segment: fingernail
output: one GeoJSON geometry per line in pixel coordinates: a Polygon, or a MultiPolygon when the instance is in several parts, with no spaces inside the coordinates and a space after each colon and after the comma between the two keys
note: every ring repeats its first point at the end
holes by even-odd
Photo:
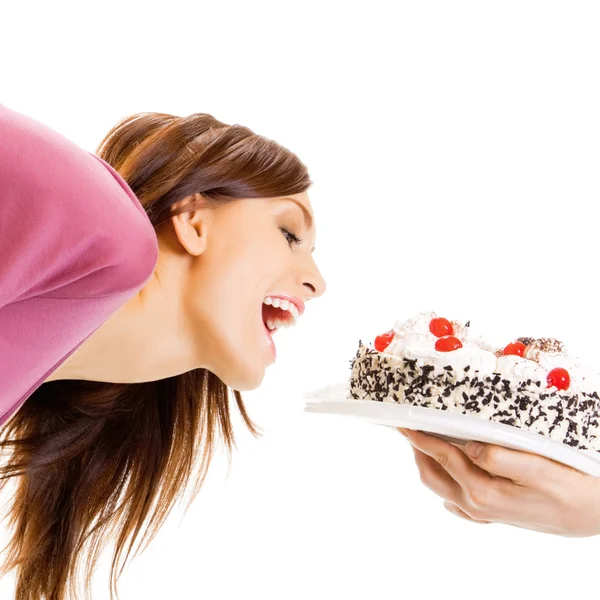
{"type": "Polygon", "coordinates": [[[408,438],[408,436],[406,432],[400,428],[397,428],[397,429],[401,434],[402,435],[407,438],[408,438]]]}
{"type": "Polygon", "coordinates": [[[472,441],[468,441],[465,448],[466,453],[475,458],[479,457],[484,447],[482,443],[472,441]]]}

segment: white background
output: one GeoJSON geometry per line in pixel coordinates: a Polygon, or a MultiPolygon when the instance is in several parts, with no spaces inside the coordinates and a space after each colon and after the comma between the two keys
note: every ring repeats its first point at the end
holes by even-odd
{"type": "MultiPolygon", "coordinates": [[[[236,419],[238,446],[229,473],[225,454],[216,458],[205,486],[189,512],[175,511],[149,548],[129,565],[118,583],[122,599],[294,599],[329,600],[413,598],[576,598],[599,593],[600,538],[565,539],[500,525],[481,526],[465,522],[443,510],[442,501],[420,483],[409,445],[397,432],[347,419],[303,413],[302,392],[345,378],[359,337],[382,333],[396,322],[428,308],[450,318],[469,320],[480,333],[503,340],[523,335],[559,337],[590,362],[600,362],[600,320],[596,291],[600,134],[600,18],[597,2],[553,1],[276,2],[5,2],[0,12],[0,101],[48,124],[90,151],[122,116],[139,111],[207,112],[228,123],[240,123],[289,147],[308,165],[314,184],[310,192],[319,228],[315,256],[329,285],[325,296],[309,305],[297,328],[276,334],[279,357],[259,390],[244,395],[251,415],[265,433],[255,441],[236,419]]],[[[109,551],[94,579],[94,600],[108,598],[109,551]]],[[[13,583],[7,576],[0,584],[1,598],[12,598],[13,583]]]]}

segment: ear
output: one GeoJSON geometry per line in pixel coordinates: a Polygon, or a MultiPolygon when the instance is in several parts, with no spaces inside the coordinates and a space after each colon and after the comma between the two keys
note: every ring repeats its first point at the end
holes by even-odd
{"type": "Polygon", "coordinates": [[[171,209],[176,209],[189,206],[191,207],[187,210],[170,218],[178,240],[188,253],[197,256],[203,253],[206,249],[208,232],[211,213],[211,208],[201,194],[194,194],[174,204],[171,209]]]}

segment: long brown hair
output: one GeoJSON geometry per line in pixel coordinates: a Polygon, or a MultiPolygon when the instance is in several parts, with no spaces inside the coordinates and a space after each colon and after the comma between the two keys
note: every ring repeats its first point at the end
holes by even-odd
{"type": "MultiPolygon", "coordinates": [[[[239,391],[229,389],[219,378],[202,368],[172,377],[146,383],[120,384],[79,380],[48,381],[36,390],[1,430],[0,449],[12,449],[5,465],[0,468],[0,491],[9,478],[16,478],[14,501],[6,516],[15,531],[4,550],[9,552],[1,574],[17,568],[16,600],[63,600],[76,597],[79,565],[85,550],[89,552],[85,563],[84,596],[89,599],[91,577],[109,534],[118,535],[110,571],[110,597],[118,597],[117,582],[138,536],[147,520],[142,543],[149,533],[145,549],[191,481],[195,484],[186,512],[201,488],[218,440],[224,441],[229,459],[235,442],[229,408],[232,393],[245,424],[255,437],[261,435],[247,414],[239,391]],[[117,564],[128,540],[129,545],[123,566],[116,575],[117,564]],[[194,464],[200,467],[192,479],[194,464]]],[[[107,135],[96,152],[122,175],[137,196],[155,227],[191,207],[170,208],[178,200],[200,194],[211,201],[221,202],[234,198],[273,197],[304,192],[311,184],[306,168],[294,153],[242,126],[224,124],[208,114],[198,113],[184,118],[163,113],[140,113],[122,120],[107,135]]]]}

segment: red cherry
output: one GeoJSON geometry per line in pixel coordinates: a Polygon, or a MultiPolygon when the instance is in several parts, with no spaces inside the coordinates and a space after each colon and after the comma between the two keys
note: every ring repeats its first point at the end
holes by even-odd
{"type": "Polygon", "coordinates": [[[393,339],[394,335],[394,331],[390,331],[376,337],[374,345],[379,352],[383,352],[389,345],[393,339]]]}
{"type": "Polygon", "coordinates": [[[522,357],[524,356],[526,345],[521,342],[514,342],[509,344],[504,348],[503,353],[505,355],[516,355],[522,357]]]}
{"type": "Polygon", "coordinates": [[[448,319],[442,318],[435,318],[431,320],[429,328],[432,334],[439,338],[446,336],[450,336],[454,334],[454,330],[452,325],[448,319]]]}
{"type": "Polygon", "coordinates": [[[556,387],[560,390],[565,390],[569,388],[570,382],[570,376],[567,370],[563,368],[553,368],[548,374],[547,379],[548,387],[556,387]]]}
{"type": "Polygon", "coordinates": [[[440,338],[436,341],[435,348],[436,350],[442,352],[447,352],[456,350],[462,347],[461,341],[457,338],[453,336],[445,336],[440,338]]]}

